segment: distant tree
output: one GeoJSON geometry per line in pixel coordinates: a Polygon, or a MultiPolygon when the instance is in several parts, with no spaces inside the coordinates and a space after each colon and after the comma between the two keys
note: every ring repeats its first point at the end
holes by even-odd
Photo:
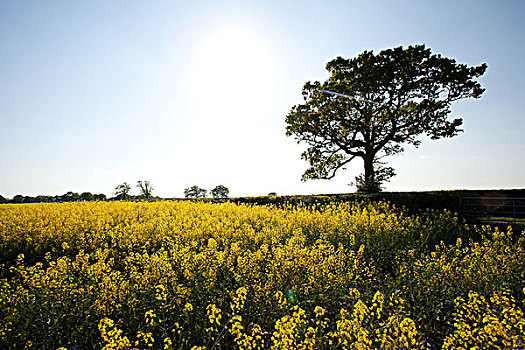
{"type": "Polygon", "coordinates": [[[140,190],[140,196],[144,198],[148,198],[152,197],[152,194],[153,188],[150,181],[138,181],[137,186],[140,190]]]}
{"type": "Polygon", "coordinates": [[[229,194],[229,189],[226,187],[222,185],[218,185],[213,189],[211,190],[211,194],[213,198],[227,198],[229,194]]]}
{"type": "Polygon", "coordinates": [[[7,203],[7,199],[0,195],[0,203],[7,203]]]}
{"type": "Polygon", "coordinates": [[[105,201],[106,199],[106,195],[104,194],[95,194],[94,196],[94,200],[101,201],[105,201]]]}
{"type": "Polygon", "coordinates": [[[24,203],[24,201],[25,197],[22,195],[15,195],[11,201],[11,203],[24,203]]]}
{"type": "Polygon", "coordinates": [[[129,194],[131,190],[131,186],[128,183],[124,182],[115,188],[116,192],[114,193],[117,198],[119,199],[123,199],[125,200],[129,198],[129,194]]]}
{"type": "Polygon", "coordinates": [[[23,196],[23,203],[34,203],[36,202],[36,198],[31,196],[23,196]]]}
{"type": "Polygon", "coordinates": [[[65,194],[61,196],[59,200],[62,201],[66,202],[75,201],[79,200],[80,196],[79,194],[75,192],[70,191],[65,194]]]}
{"type": "Polygon", "coordinates": [[[275,192],[271,192],[267,195],[270,196],[277,196],[277,193],[275,192]]]}
{"type": "Polygon", "coordinates": [[[203,189],[196,185],[193,186],[184,190],[184,194],[186,198],[205,198],[207,195],[207,190],[203,189]]]}
{"type": "Polygon", "coordinates": [[[42,203],[48,202],[52,202],[54,197],[43,195],[39,195],[35,198],[35,202],[42,203]]]}
{"type": "Polygon", "coordinates": [[[427,135],[433,140],[452,137],[461,132],[462,118],[448,119],[453,102],[469,98],[480,98],[485,89],[474,79],[481,77],[487,69],[487,64],[470,67],[432,52],[422,44],[405,48],[401,47],[384,50],[376,54],[371,51],[365,51],[355,58],[347,59],[339,57],[327,63],[326,68],[331,75],[325,82],[307,82],[303,88],[304,103],[294,106],[286,118],[286,135],[295,137],[297,141],[306,143],[308,147],[301,157],[310,163],[301,180],[333,178],[338,171],[355,158],[361,158],[364,163],[364,175],[357,178],[358,189],[362,192],[380,192],[382,183],[395,174],[392,168],[382,166],[378,160],[385,156],[402,153],[405,145],[412,145],[416,147],[420,144],[419,135],[427,135]]]}
{"type": "Polygon", "coordinates": [[[94,200],[94,195],[92,193],[88,192],[83,192],[80,196],[80,200],[85,201],[90,201],[94,200]]]}

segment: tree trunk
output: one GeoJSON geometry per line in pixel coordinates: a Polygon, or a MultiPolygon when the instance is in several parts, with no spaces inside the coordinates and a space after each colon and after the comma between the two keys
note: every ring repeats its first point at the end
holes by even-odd
{"type": "Polygon", "coordinates": [[[369,155],[365,155],[364,160],[364,171],[365,181],[372,183],[374,182],[374,176],[373,159],[374,157],[369,155]]]}
{"type": "Polygon", "coordinates": [[[364,162],[364,186],[363,191],[369,193],[374,193],[379,192],[379,187],[376,183],[375,179],[374,160],[374,154],[366,154],[363,158],[364,162]]]}

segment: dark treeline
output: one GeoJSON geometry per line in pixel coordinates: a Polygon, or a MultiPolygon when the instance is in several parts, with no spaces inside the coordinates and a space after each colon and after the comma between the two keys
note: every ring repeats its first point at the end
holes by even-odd
{"type": "MultiPolygon", "coordinates": [[[[461,213],[460,201],[461,197],[484,197],[515,198],[525,198],[525,189],[503,189],[499,190],[462,190],[407,192],[383,192],[376,194],[345,193],[339,194],[309,195],[277,196],[274,192],[267,196],[245,197],[223,198],[198,198],[198,200],[214,202],[232,202],[237,204],[258,205],[290,206],[301,205],[320,205],[332,203],[360,201],[383,201],[388,202],[398,207],[403,207],[413,214],[430,209],[440,211],[445,209],[457,214],[461,213]]],[[[30,196],[16,195],[11,199],[7,199],[0,195],[0,203],[32,203],[86,201],[125,200],[160,200],[164,199],[175,200],[195,200],[195,198],[188,197],[184,198],[171,198],[149,197],[142,195],[135,196],[127,194],[115,193],[113,197],[108,198],[103,194],[93,194],[86,192],[80,194],[73,192],[69,192],[63,195],[51,196],[30,196]]]]}
{"type": "Polygon", "coordinates": [[[85,192],[81,194],[76,193],[70,191],[63,195],[48,196],[48,195],[31,196],[17,195],[11,199],[7,199],[0,195],[0,203],[36,203],[59,202],[84,201],[103,201],[107,199],[105,194],[93,194],[89,192],[85,192]]]}

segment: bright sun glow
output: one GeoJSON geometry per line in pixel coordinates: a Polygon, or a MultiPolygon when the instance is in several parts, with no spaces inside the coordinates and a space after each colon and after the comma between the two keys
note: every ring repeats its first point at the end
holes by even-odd
{"type": "Polygon", "coordinates": [[[206,128],[219,128],[227,124],[228,130],[248,124],[252,125],[263,119],[264,108],[260,108],[274,95],[276,79],[276,70],[271,51],[261,38],[247,28],[240,28],[234,27],[215,31],[206,37],[199,43],[190,68],[187,72],[190,82],[191,92],[197,102],[197,107],[200,115],[199,119],[206,121],[206,128]]]}

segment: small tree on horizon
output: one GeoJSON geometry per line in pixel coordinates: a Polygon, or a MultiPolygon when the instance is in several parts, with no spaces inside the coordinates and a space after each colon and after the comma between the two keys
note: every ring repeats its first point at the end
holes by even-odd
{"type": "Polygon", "coordinates": [[[196,185],[194,185],[184,190],[184,194],[186,198],[206,198],[207,194],[207,190],[203,189],[196,185]]]}
{"type": "Polygon", "coordinates": [[[211,190],[211,194],[213,198],[227,198],[229,194],[229,189],[226,187],[222,185],[218,185],[213,189],[211,190]]]}
{"type": "Polygon", "coordinates": [[[94,196],[92,193],[88,192],[83,192],[80,196],[80,200],[87,201],[93,201],[95,197],[94,196]]]}
{"type": "Polygon", "coordinates": [[[137,183],[137,186],[140,190],[140,196],[144,198],[151,198],[152,196],[153,187],[152,186],[150,181],[144,181],[146,180],[142,181],[138,181],[137,183]]]}
{"type": "Polygon", "coordinates": [[[131,187],[126,181],[115,188],[115,190],[116,190],[114,194],[117,198],[126,200],[127,199],[129,198],[129,194],[131,190],[131,187]]]}

